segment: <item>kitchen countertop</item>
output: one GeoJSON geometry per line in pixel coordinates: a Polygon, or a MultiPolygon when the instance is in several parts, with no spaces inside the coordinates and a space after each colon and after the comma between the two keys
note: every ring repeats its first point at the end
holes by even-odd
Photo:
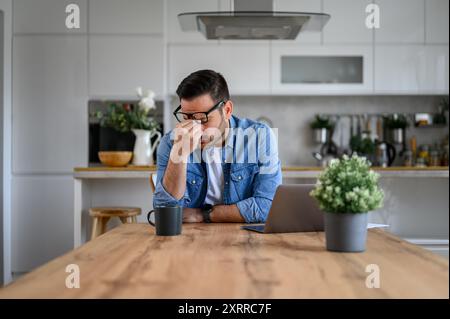
{"type": "Polygon", "coordinates": [[[324,233],[262,234],[241,230],[239,224],[183,224],[183,235],[174,237],[156,237],[151,226],[144,224],[128,224],[119,227],[31,272],[10,285],[0,290],[0,298],[234,298],[449,298],[449,269],[447,260],[398,238],[380,229],[370,229],[368,235],[367,251],[363,253],[336,253],[325,250],[324,233]],[[69,264],[78,264],[80,271],[80,289],[68,289],[64,286],[68,275],[65,270],[69,264]],[[380,288],[366,288],[366,266],[376,264],[380,270],[380,288]]]}
{"type": "MultiPolygon", "coordinates": [[[[156,172],[156,166],[131,166],[115,168],[114,167],[96,166],[91,167],[80,167],[74,168],[74,178],[81,179],[121,178],[149,178],[151,174],[156,172]]],[[[424,168],[410,167],[391,167],[387,168],[375,167],[374,170],[380,173],[381,177],[424,177],[445,178],[449,178],[449,167],[428,167],[424,168]]],[[[286,166],[282,168],[283,178],[316,178],[323,169],[319,167],[286,166]]]]}

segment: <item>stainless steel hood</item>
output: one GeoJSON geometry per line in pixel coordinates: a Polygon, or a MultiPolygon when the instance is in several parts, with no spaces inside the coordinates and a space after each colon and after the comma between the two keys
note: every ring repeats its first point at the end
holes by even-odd
{"type": "Polygon", "coordinates": [[[220,12],[194,12],[182,13],[178,15],[179,22],[183,31],[200,31],[208,39],[251,40],[260,40],[264,39],[275,40],[293,40],[298,36],[299,32],[308,31],[321,31],[330,18],[329,14],[298,12],[281,12],[273,11],[273,0],[234,0],[234,11],[220,12]]]}

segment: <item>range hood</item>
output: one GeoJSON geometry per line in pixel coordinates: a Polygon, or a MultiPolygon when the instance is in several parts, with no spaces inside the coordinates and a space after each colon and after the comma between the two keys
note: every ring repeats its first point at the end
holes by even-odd
{"type": "Polygon", "coordinates": [[[330,15],[321,13],[293,12],[281,12],[273,11],[273,0],[234,0],[234,11],[208,12],[194,12],[182,13],[178,15],[179,22],[183,31],[198,31],[205,35],[206,39],[245,40],[295,40],[300,32],[307,31],[321,31],[330,18],[330,15]]]}

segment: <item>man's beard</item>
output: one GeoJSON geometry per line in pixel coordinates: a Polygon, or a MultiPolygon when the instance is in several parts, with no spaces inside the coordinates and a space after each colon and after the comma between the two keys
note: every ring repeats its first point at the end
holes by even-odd
{"type": "Polygon", "coordinates": [[[221,142],[219,146],[223,146],[225,139],[226,130],[227,126],[227,121],[223,115],[222,113],[222,119],[221,123],[217,129],[218,130],[220,131],[220,136],[214,135],[207,136],[206,139],[202,139],[201,147],[202,149],[213,146],[217,146],[218,142],[221,142]]]}

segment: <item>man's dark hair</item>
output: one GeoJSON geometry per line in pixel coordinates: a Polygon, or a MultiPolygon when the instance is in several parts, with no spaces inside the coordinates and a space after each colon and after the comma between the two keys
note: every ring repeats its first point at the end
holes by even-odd
{"type": "Polygon", "coordinates": [[[221,74],[211,70],[201,70],[191,74],[182,81],[178,87],[176,93],[180,99],[190,100],[205,94],[209,94],[213,100],[217,103],[222,100],[226,101],[230,99],[230,97],[227,82],[221,74]]]}

